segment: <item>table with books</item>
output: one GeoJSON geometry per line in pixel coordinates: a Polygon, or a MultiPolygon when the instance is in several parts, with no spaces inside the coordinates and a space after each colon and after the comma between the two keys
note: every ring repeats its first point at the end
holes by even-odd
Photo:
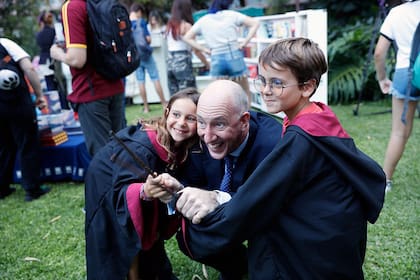
{"type": "MultiPolygon", "coordinates": [[[[73,181],[80,182],[84,181],[84,177],[91,158],[87,151],[83,134],[77,135],[68,135],[67,141],[55,146],[42,146],[41,151],[42,155],[41,162],[41,175],[42,180],[47,182],[68,181],[73,181]]],[[[16,161],[14,176],[15,182],[20,182],[21,176],[20,163],[16,161]]]]}
{"type": "MultiPolygon", "coordinates": [[[[37,118],[40,136],[41,148],[41,176],[42,180],[47,182],[64,181],[83,181],[86,171],[91,159],[86,147],[84,137],[80,127],[80,123],[75,118],[73,110],[62,110],[60,106],[56,105],[57,96],[53,91],[45,94],[48,101],[48,112],[40,113],[37,118]]],[[[15,165],[14,176],[14,181],[19,184],[21,177],[20,163],[18,160],[15,165]]]]}

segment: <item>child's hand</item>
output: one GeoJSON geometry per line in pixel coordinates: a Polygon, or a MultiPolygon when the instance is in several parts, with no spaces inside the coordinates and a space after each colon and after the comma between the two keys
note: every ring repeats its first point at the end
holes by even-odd
{"type": "Polygon", "coordinates": [[[174,195],[184,187],[174,178],[170,174],[164,173],[154,178],[149,175],[144,185],[144,191],[147,196],[153,198],[159,198],[162,202],[167,203],[172,200],[174,195]]]}

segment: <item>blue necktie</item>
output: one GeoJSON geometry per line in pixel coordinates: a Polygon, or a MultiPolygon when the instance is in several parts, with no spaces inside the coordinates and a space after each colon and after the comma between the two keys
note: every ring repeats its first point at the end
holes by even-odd
{"type": "Polygon", "coordinates": [[[232,177],[233,163],[233,158],[229,156],[227,156],[224,158],[225,164],[225,173],[222,180],[220,187],[220,190],[224,192],[230,192],[231,190],[232,177]]]}

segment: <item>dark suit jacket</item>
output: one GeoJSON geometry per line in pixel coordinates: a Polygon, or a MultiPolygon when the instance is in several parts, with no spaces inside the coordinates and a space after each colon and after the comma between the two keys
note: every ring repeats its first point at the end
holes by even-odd
{"type": "MultiPolygon", "coordinates": [[[[257,112],[251,112],[250,127],[249,136],[245,147],[236,161],[234,171],[233,169],[232,196],[236,192],[238,187],[241,186],[257,167],[262,160],[271,152],[274,147],[280,140],[282,132],[282,126],[280,122],[274,118],[266,114],[257,112]]],[[[189,186],[197,187],[209,190],[218,190],[224,174],[224,160],[216,160],[211,157],[205,144],[201,143],[192,149],[187,161],[180,171],[180,179],[184,185],[189,186]]],[[[221,272],[224,278],[229,279],[240,279],[247,271],[248,256],[246,247],[240,243],[234,244],[230,247],[210,257],[196,258],[190,255],[184,243],[185,240],[183,234],[177,234],[178,245],[181,250],[195,260],[211,266],[221,272]]]]}

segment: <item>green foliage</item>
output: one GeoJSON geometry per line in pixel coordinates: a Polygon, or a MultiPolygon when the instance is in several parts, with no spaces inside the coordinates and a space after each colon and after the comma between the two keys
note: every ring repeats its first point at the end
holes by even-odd
{"type": "Polygon", "coordinates": [[[357,94],[360,90],[363,82],[363,71],[358,65],[354,65],[350,66],[347,65],[342,67],[338,66],[337,68],[333,69],[330,68],[330,72],[328,84],[328,100],[329,104],[349,103],[354,100],[357,96],[357,94]]]}
{"type": "Polygon", "coordinates": [[[38,30],[37,17],[39,13],[40,1],[34,0],[21,0],[17,1],[11,0],[4,0],[0,2],[0,36],[8,38],[13,40],[26,50],[32,56],[38,53],[38,51],[35,40],[35,35],[38,30]]]}
{"type": "MultiPolygon", "coordinates": [[[[332,29],[328,37],[328,58],[329,62],[328,83],[328,100],[330,104],[348,104],[354,102],[361,94],[364,100],[375,101],[383,98],[376,80],[376,72],[374,66],[374,60],[373,56],[374,50],[379,33],[376,28],[378,23],[373,23],[374,19],[370,18],[363,21],[358,21],[353,24],[349,24],[336,30],[332,29]]],[[[391,76],[395,62],[395,53],[392,48],[387,55],[387,66],[388,76],[391,76]]]]}
{"type": "Polygon", "coordinates": [[[269,4],[268,4],[266,9],[265,10],[265,14],[268,15],[272,15],[279,14],[283,13],[288,12],[291,10],[291,6],[286,6],[287,2],[290,2],[287,0],[268,0],[269,4]]]}
{"type": "MultiPolygon", "coordinates": [[[[311,2],[308,8],[322,8],[328,10],[328,57],[329,67],[328,78],[329,82],[328,87],[328,100],[330,104],[346,104],[351,103],[358,99],[360,94],[363,100],[378,100],[383,98],[375,79],[375,73],[373,57],[374,48],[379,34],[379,28],[382,23],[382,17],[378,17],[379,6],[376,2],[359,0],[355,1],[346,1],[320,0],[311,2]]],[[[389,64],[393,65],[391,59],[391,53],[389,64]]],[[[392,2],[390,6],[396,4],[392,2]]]]}
{"type": "MultiPolygon", "coordinates": [[[[371,24],[358,21],[354,25],[349,25],[341,29],[340,33],[336,32],[329,36],[328,54],[329,66],[329,70],[328,100],[330,104],[335,104],[342,103],[347,104],[353,101],[358,97],[369,77],[374,76],[375,71],[373,61],[373,57],[369,55],[369,49],[371,42],[373,36],[377,36],[374,32],[373,28],[371,24]],[[333,35],[337,38],[332,39],[333,35]]],[[[379,89],[375,94],[380,95],[379,89]]]]}

